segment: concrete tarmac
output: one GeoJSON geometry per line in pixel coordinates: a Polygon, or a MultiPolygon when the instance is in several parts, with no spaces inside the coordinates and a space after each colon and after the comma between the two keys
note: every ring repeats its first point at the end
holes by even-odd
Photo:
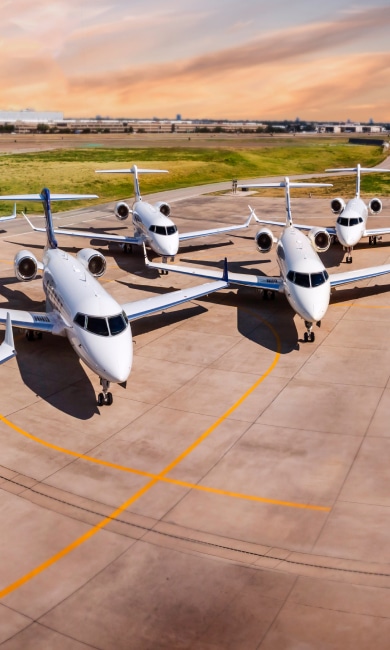
{"type": "MultiPolygon", "coordinates": [[[[1,366],[0,429],[0,645],[3,650],[54,648],[58,650],[207,650],[362,649],[388,650],[390,634],[390,345],[390,275],[336,290],[313,343],[303,343],[304,323],[291,311],[283,295],[267,301],[250,288],[228,289],[164,313],[133,322],[134,365],[126,387],[113,385],[114,405],[97,408],[98,378],[77,359],[66,339],[48,335],[32,343],[15,330],[16,359],[1,366]]],[[[183,197],[172,203],[172,217],[182,231],[243,222],[248,214],[248,197],[259,217],[285,219],[284,199],[239,195],[183,197]]],[[[200,283],[200,279],[170,273],[165,277],[145,268],[141,249],[128,256],[115,245],[104,246],[91,238],[91,244],[107,255],[108,271],[101,281],[120,303],[200,283]]],[[[177,263],[221,268],[226,256],[231,270],[278,275],[275,252],[260,256],[253,237],[260,226],[253,224],[246,230],[185,245],[176,258],[177,263]]],[[[14,278],[13,257],[22,247],[32,250],[40,260],[45,238],[19,219],[4,224],[0,239],[0,299],[2,308],[44,309],[41,279],[22,284],[14,278]]],[[[322,256],[328,270],[339,271],[390,263],[390,235],[376,246],[358,245],[348,266],[337,244],[322,256]]],[[[116,221],[108,205],[58,216],[58,223],[125,233],[126,223],[116,221]]],[[[311,198],[292,199],[295,221],[327,226],[335,222],[327,200],[311,198]]],[[[59,245],[72,253],[90,241],[59,236],[59,245]]],[[[386,225],[390,220],[390,200],[384,200],[383,217],[370,217],[370,224],[386,225]]]]}

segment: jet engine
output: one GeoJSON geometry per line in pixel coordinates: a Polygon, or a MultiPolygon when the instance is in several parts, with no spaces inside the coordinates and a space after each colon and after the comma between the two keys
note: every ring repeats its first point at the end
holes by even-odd
{"type": "Polygon", "coordinates": [[[121,221],[126,220],[131,212],[131,210],[127,204],[128,203],[126,203],[122,201],[117,203],[114,211],[116,218],[120,220],[121,221]]]}
{"type": "Polygon", "coordinates": [[[346,205],[343,199],[338,197],[331,200],[331,207],[332,211],[334,214],[338,214],[343,211],[346,205]]]}
{"type": "Polygon", "coordinates": [[[258,250],[262,253],[268,253],[271,249],[274,243],[274,237],[272,232],[268,228],[264,228],[259,230],[255,237],[255,242],[258,250]]]}
{"type": "Polygon", "coordinates": [[[154,207],[165,216],[168,217],[170,216],[171,210],[170,206],[168,203],[164,202],[159,202],[155,204],[154,203],[154,207]]]}
{"type": "Polygon", "coordinates": [[[377,214],[381,212],[382,208],[382,203],[379,198],[375,198],[371,199],[368,205],[369,209],[372,214],[377,214]]]}
{"type": "Polygon", "coordinates": [[[308,233],[308,237],[310,242],[316,252],[326,252],[329,248],[331,244],[331,237],[325,229],[321,228],[312,228],[308,233]]]}
{"type": "Polygon", "coordinates": [[[36,276],[38,271],[38,262],[34,255],[30,252],[26,250],[22,250],[17,253],[14,259],[14,268],[15,274],[18,280],[23,281],[29,281],[34,280],[36,276]]]}
{"type": "Polygon", "coordinates": [[[77,258],[86,269],[95,277],[101,277],[105,273],[106,269],[106,260],[104,256],[99,252],[92,249],[87,248],[80,250],[77,254],[77,258]]]}

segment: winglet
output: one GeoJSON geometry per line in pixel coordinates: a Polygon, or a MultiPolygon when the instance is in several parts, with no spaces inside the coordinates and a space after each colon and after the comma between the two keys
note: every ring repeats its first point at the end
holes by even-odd
{"type": "Polygon", "coordinates": [[[0,221],[12,220],[16,218],[17,214],[16,213],[16,203],[14,203],[14,206],[13,211],[11,215],[5,216],[0,218],[0,221]]]}
{"type": "Polygon", "coordinates": [[[5,336],[3,343],[0,346],[0,364],[1,364],[12,358],[16,356],[16,352],[14,344],[13,332],[12,325],[11,317],[9,311],[7,313],[5,336]]]}

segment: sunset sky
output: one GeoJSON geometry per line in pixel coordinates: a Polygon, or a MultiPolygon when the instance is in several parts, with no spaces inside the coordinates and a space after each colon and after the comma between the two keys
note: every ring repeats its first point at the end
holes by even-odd
{"type": "Polygon", "coordinates": [[[373,0],[374,4],[357,0],[294,0],[239,0],[49,0],[3,0],[0,29],[0,110],[28,108],[62,111],[66,117],[166,117],[232,119],[294,119],[321,120],[390,121],[390,0],[373,0]]]}

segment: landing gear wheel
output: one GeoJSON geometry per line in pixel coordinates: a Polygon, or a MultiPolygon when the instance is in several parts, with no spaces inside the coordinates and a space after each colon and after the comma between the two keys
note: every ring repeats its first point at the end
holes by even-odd
{"type": "Polygon", "coordinates": [[[310,342],[314,342],[315,338],[315,333],[312,331],[309,336],[309,340],[310,342]]]}
{"type": "Polygon", "coordinates": [[[346,257],[346,263],[350,264],[351,262],[352,264],[352,255],[351,257],[350,255],[346,257]]]}
{"type": "Polygon", "coordinates": [[[304,342],[308,342],[309,338],[309,336],[308,332],[305,332],[304,335],[304,342]]]}
{"type": "Polygon", "coordinates": [[[99,393],[97,398],[97,402],[98,406],[103,406],[105,402],[105,399],[103,393],[99,393]]]}
{"type": "Polygon", "coordinates": [[[111,392],[108,392],[105,399],[105,404],[109,406],[113,403],[113,396],[111,392]]]}
{"type": "Polygon", "coordinates": [[[131,254],[132,252],[132,244],[126,243],[125,243],[123,247],[124,252],[127,254],[131,254]]]}

